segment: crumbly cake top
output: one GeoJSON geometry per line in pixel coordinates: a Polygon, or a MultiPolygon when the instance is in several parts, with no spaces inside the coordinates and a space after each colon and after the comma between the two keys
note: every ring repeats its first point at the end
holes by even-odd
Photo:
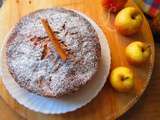
{"type": "Polygon", "coordinates": [[[30,91],[40,95],[53,97],[68,94],[78,90],[80,86],[85,85],[97,71],[100,57],[100,46],[97,34],[92,26],[88,21],[78,14],[72,11],[61,8],[55,8],[51,9],[45,9],[34,12],[22,18],[16,25],[12,30],[9,36],[7,43],[7,48],[6,53],[9,70],[12,75],[17,83],[22,87],[30,91]],[[41,23],[41,18],[46,18],[53,29],[55,33],[69,54],[67,61],[63,61],[55,50],[54,47],[41,23]]]}

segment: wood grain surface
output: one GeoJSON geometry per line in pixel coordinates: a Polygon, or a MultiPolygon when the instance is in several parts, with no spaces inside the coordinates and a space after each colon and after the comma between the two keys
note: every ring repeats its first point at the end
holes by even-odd
{"type": "MultiPolygon", "coordinates": [[[[98,96],[90,103],[86,106],[74,112],[72,112],[62,115],[46,115],[34,112],[27,109],[20,105],[14,100],[10,96],[5,88],[0,80],[0,92],[1,96],[8,105],[15,111],[25,118],[29,120],[46,120],[44,119],[53,120],[91,120],[89,119],[95,120],[99,120],[116,119],[120,115],[126,112],[130,108],[131,108],[141,95],[145,89],[148,84],[154,61],[154,45],[152,35],[148,24],[145,18],[144,20],[142,28],[138,34],[132,37],[125,37],[121,35],[114,30],[110,30],[108,26],[115,28],[112,26],[113,18],[112,21],[107,21],[106,13],[103,9],[101,5],[101,0],[95,0],[93,3],[93,0],[6,0],[5,3],[0,10],[0,16],[2,16],[0,19],[0,44],[1,46],[6,34],[9,30],[19,19],[21,17],[34,10],[43,8],[59,6],[57,7],[63,7],[75,9],[80,11],[91,17],[101,28],[104,32],[109,42],[111,50],[112,62],[112,68],[123,65],[129,67],[134,71],[135,75],[135,86],[134,90],[130,93],[126,94],[121,94],[113,90],[108,81],[105,86],[98,96]],[[152,55],[150,61],[146,64],[138,67],[129,65],[124,54],[124,50],[127,45],[131,42],[136,41],[136,40],[145,42],[151,45],[152,51],[152,55]]],[[[6,110],[9,115],[5,116],[2,115],[4,119],[8,117],[18,119],[22,119],[18,115],[8,108],[6,110]]],[[[130,0],[126,6],[135,6],[135,4],[130,0]]],[[[6,105],[2,102],[4,109],[6,105]]],[[[1,111],[3,115],[3,110],[1,110],[1,111]]]]}

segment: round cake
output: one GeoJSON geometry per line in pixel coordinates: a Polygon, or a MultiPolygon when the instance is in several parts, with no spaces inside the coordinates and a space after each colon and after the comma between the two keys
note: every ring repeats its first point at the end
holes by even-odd
{"type": "Polygon", "coordinates": [[[101,50],[98,36],[93,27],[87,20],[80,15],[73,11],[61,8],[54,8],[50,9],[45,9],[34,12],[22,18],[15,26],[10,33],[7,41],[6,50],[6,54],[8,67],[9,71],[19,86],[28,90],[32,92],[43,96],[56,97],[72,93],[76,91],[81,87],[85,85],[88,81],[92,79],[98,69],[100,61],[101,54],[101,50]],[[41,22],[42,17],[48,20],[50,26],[56,35],[63,47],[68,53],[68,57],[66,61],[62,60],[61,58],[55,49],[53,44],[45,30],[41,22]]]}

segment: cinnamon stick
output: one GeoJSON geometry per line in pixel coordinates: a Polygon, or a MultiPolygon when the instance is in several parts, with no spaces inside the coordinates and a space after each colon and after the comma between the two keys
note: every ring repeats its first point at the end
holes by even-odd
{"type": "Polygon", "coordinates": [[[47,33],[55,48],[57,52],[60,56],[63,61],[65,61],[67,58],[67,53],[66,52],[61,46],[58,39],[55,34],[52,30],[50,26],[49,25],[48,21],[45,19],[41,19],[41,21],[45,30],[47,33]]]}

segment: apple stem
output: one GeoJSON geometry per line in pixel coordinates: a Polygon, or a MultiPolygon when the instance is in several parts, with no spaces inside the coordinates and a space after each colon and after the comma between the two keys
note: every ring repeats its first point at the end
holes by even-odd
{"type": "Polygon", "coordinates": [[[137,15],[137,14],[138,13],[134,14],[131,16],[133,20],[134,19],[135,19],[137,15]]]}
{"type": "Polygon", "coordinates": [[[144,52],[146,50],[151,48],[151,46],[149,44],[146,48],[142,48],[142,52],[144,52]]]}
{"type": "Polygon", "coordinates": [[[123,81],[128,79],[130,77],[123,77],[122,80],[123,81]]]}

